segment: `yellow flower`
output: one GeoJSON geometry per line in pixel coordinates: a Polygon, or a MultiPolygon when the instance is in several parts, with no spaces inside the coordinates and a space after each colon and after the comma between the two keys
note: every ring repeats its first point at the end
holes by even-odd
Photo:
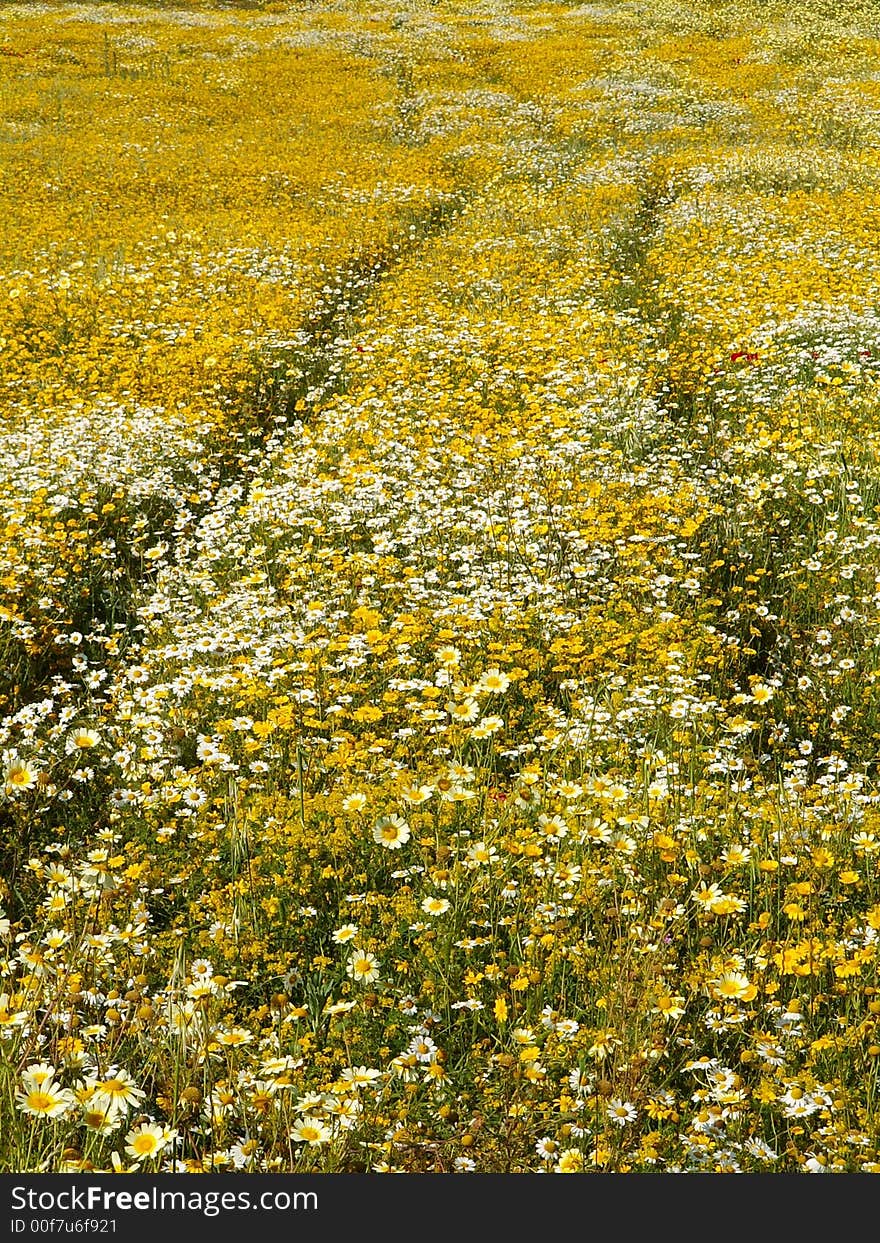
{"type": "Polygon", "coordinates": [[[580,1150],[573,1148],[569,1148],[564,1150],[560,1153],[554,1169],[555,1172],[564,1174],[579,1173],[584,1170],[584,1157],[580,1150]]]}

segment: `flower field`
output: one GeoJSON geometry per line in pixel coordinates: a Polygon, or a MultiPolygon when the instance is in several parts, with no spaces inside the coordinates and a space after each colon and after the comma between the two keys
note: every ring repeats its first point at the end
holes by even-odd
{"type": "Polygon", "coordinates": [[[524,0],[359,0],[265,4],[58,4],[0,5],[0,584],[0,1167],[6,1171],[635,1172],[880,1172],[880,145],[880,35],[868,0],[552,3],[524,0]]]}

